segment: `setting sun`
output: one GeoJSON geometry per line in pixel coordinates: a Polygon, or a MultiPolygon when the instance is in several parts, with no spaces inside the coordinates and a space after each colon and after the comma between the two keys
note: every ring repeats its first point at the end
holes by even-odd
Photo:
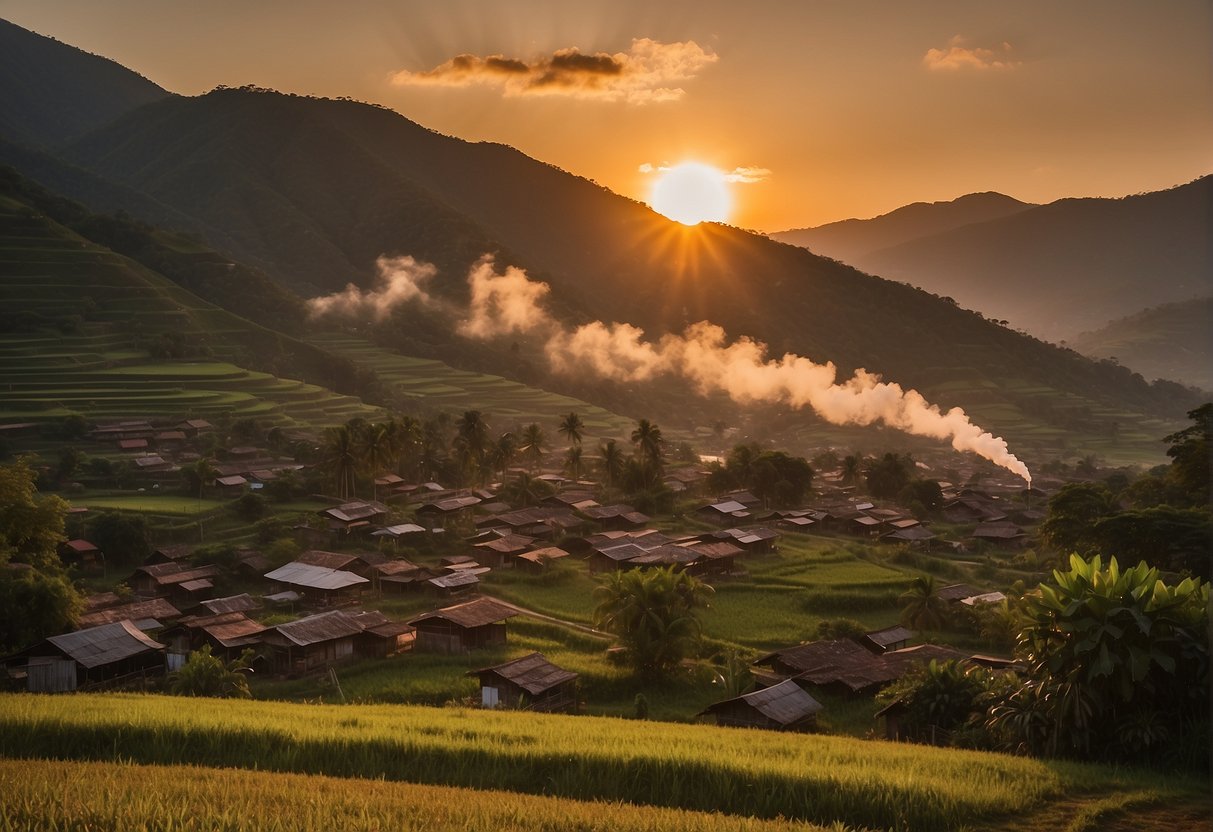
{"type": "Polygon", "coordinates": [[[695,162],[685,162],[663,171],[659,179],[654,183],[651,194],[651,205],[655,211],[682,224],[692,226],[704,221],[721,222],[728,220],[732,206],[732,200],[724,173],[706,164],[695,162]]]}

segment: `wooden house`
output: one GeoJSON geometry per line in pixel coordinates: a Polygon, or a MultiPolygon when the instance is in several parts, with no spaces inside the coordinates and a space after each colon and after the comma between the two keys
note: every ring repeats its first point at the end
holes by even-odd
{"type": "Polygon", "coordinates": [[[224,612],[226,613],[189,616],[181,619],[180,623],[164,635],[177,653],[187,653],[208,644],[212,647],[212,653],[225,661],[237,658],[246,648],[256,648],[261,644],[269,628],[249,618],[242,612],[224,612]]]}
{"type": "Polygon", "coordinates": [[[548,568],[553,561],[568,557],[570,552],[558,547],[545,547],[520,554],[517,558],[516,563],[517,567],[532,572],[542,572],[548,568]]]}
{"type": "Polygon", "coordinates": [[[355,651],[360,655],[373,658],[385,658],[411,649],[415,638],[414,628],[406,622],[392,621],[379,611],[367,611],[352,614],[352,618],[357,625],[362,628],[362,634],[356,638],[355,651]]]}
{"type": "Polygon", "coordinates": [[[338,603],[358,596],[371,583],[368,579],[347,571],[293,561],[263,576],[273,583],[275,592],[287,589],[293,589],[309,600],[325,604],[338,603]]]}
{"type": "Polygon", "coordinates": [[[701,507],[695,511],[697,516],[709,522],[722,525],[731,524],[737,521],[750,519],[752,515],[747,507],[740,502],[727,500],[701,507]]]}
{"type": "Polygon", "coordinates": [[[96,545],[86,539],[74,539],[65,542],[59,546],[59,553],[62,560],[65,564],[78,566],[84,569],[95,569],[104,567],[105,560],[104,555],[96,545]]]}
{"type": "Polygon", "coordinates": [[[460,653],[483,647],[506,643],[506,620],[518,614],[517,610],[496,600],[482,597],[423,615],[410,622],[416,630],[416,649],[420,651],[444,653],[460,653]]]}
{"type": "Polygon", "coordinates": [[[83,629],[49,638],[17,655],[26,660],[27,686],[31,692],[65,692],[107,683],[136,675],[159,675],[165,670],[165,645],[153,640],[127,619],[83,629]]]}
{"type": "Polygon", "coordinates": [[[373,569],[372,583],[377,585],[382,592],[399,592],[419,588],[422,583],[432,576],[429,572],[418,565],[403,559],[396,559],[375,565],[373,569]]]}
{"type": "Polygon", "coordinates": [[[191,545],[185,544],[158,546],[145,561],[143,565],[151,565],[165,563],[187,563],[195,548],[191,545]]]}
{"type": "Polygon", "coordinates": [[[127,582],[136,593],[145,596],[167,596],[174,597],[184,602],[196,602],[214,587],[211,579],[220,573],[219,567],[214,565],[192,566],[187,563],[169,562],[167,563],[146,564],[137,568],[127,582]]]}
{"type": "Polygon", "coordinates": [[[163,598],[155,598],[148,600],[140,600],[90,611],[80,617],[77,624],[83,628],[129,620],[133,622],[137,628],[144,632],[152,631],[173,623],[181,616],[181,612],[167,600],[163,598]]]}
{"type": "Polygon", "coordinates": [[[319,512],[327,520],[330,531],[348,534],[356,530],[374,525],[382,525],[387,518],[389,510],[384,504],[376,501],[352,501],[337,506],[324,509],[319,512]]]}
{"type": "Polygon", "coordinates": [[[443,597],[450,597],[472,593],[479,588],[480,580],[479,575],[490,570],[485,567],[475,567],[466,569],[459,569],[445,575],[440,575],[426,579],[425,583],[434,594],[443,597]]]}
{"type": "Polygon", "coordinates": [[[805,731],[815,728],[817,714],[824,707],[794,681],[784,680],[778,684],[711,705],[697,715],[714,715],[718,725],[727,726],[749,727],[781,731],[805,731]]]}
{"type": "Polygon", "coordinates": [[[503,664],[468,672],[468,676],[478,676],[481,688],[481,705],[487,708],[512,708],[554,713],[574,713],[577,709],[577,673],[562,669],[551,663],[541,653],[537,652],[503,664]]]}
{"type": "Polygon", "coordinates": [[[279,625],[265,634],[263,640],[270,648],[271,665],[276,672],[294,675],[310,672],[354,657],[356,639],[364,632],[351,615],[341,610],[333,610],[279,625]]]}

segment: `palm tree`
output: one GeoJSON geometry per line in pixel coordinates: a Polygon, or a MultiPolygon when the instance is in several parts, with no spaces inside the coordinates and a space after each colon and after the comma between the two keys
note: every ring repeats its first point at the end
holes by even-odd
{"type": "Polygon", "coordinates": [[[324,447],[322,453],[324,467],[334,478],[338,496],[346,500],[356,492],[356,477],[360,467],[360,456],[356,432],[348,424],[326,429],[324,436],[324,447]]]}
{"type": "Polygon", "coordinates": [[[583,470],[582,449],[580,445],[574,445],[569,448],[566,455],[565,468],[566,472],[574,479],[580,479],[583,470]]]}
{"type": "MultiPolygon", "coordinates": [[[[392,442],[393,438],[387,423],[367,425],[358,435],[358,454],[361,464],[374,480],[388,467],[396,455],[392,442]]],[[[377,500],[377,486],[373,484],[373,496],[377,500]]]]}
{"type": "Polygon", "coordinates": [[[663,455],[663,441],[661,429],[646,419],[641,419],[632,433],[631,438],[640,457],[655,470],[660,471],[663,455]]]}
{"type": "Polygon", "coordinates": [[[914,578],[909,588],[898,599],[905,604],[900,617],[905,625],[921,629],[940,630],[945,622],[947,609],[945,601],[939,597],[934,576],[928,575],[914,578]]]}
{"type": "Polygon", "coordinates": [[[862,458],[858,455],[853,454],[846,456],[841,462],[842,482],[847,485],[853,485],[857,483],[861,474],[863,466],[862,458]]]}
{"type": "Polygon", "coordinates": [[[521,439],[521,444],[519,450],[531,460],[531,467],[532,471],[537,468],[542,459],[545,442],[545,436],[540,426],[536,423],[532,423],[524,428],[521,439]]]}
{"type": "Polygon", "coordinates": [[[615,634],[623,644],[638,675],[652,679],[669,673],[698,647],[701,631],[696,611],[707,606],[713,591],[711,587],[676,566],[666,568],[617,571],[606,576],[594,591],[596,606],[593,613],[594,625],[615,634]]]}
{"type": "Polygon", "coordinates": [[[503,485],[500,494],[504,500],[514,506],[525,507],[536,505],[541,502],[543,498],[553,493],[553,488],[545,482],[525,472],[520,472],[517,477],[503,485]]]}
{"type": "Polygon", "coordinates": [[[518,453],[518,438],[511,432],[505,432],[488,448],[488,456],[496,470],[500,472],[503,484],[505,482],[508,469],[518,453]]]}
{"type": "Polygon", "coordinates": [[[396,455],[394,460],[396,473],[404,476],[406,470],[412,470],[421,440],[421,423],[413,416],[403,416],[398,419],[391,419],[387,424],[390,445],[396,455]]]}
{"type": "Polygon", "coordinates": [[[570,412],[562,418],[559,428],[559,432],[567,438],[571,445],[580,447],[583,435],[584,425],[579,415],[575,412],[570,412]]]}
{"type": "Polygon", "coordinates": [[[601,470],[605,480],[608,494],[610,494],[624,467],[624,454],[617,444],[616,440],[612,439],[600,445],[599,449],[601,470]]]}

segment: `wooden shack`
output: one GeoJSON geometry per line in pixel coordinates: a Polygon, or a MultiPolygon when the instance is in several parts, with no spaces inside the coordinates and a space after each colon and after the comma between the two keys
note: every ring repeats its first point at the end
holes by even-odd
{"type": "Polygon", "coordinates": [[[416,630],[415,649],[423,652],[457,653],[494,645],[505,644],[507,639],[505,620],[519,613],[514,608],[492,599],[482,597],[435,611],[419,617],[410,622],[416,630]]]}
{"type": "Polygon", "coordinates": [[[697,716],[714,715],[718,725],[757,728],[782,731],[806,731],[815,727],[817,714],[824,707],[792,680],[784,680],[778,684],[714,704],[700,712],[697,716]]]}
{"type": "Polygon", "coordinates": [[[165,669],[165,645],[153,640],[127,619],[51,637],[19,654],[27,660],[27,688],[32,692],[63,692],[101,685],[137,675],[160,675],[165,669]]]}
{"type": "Polygon", "coordinates": [[[355,657],[355,641],[363,631],[354,618],[344,611],[334,610],[279,625],[263,635],[262,639],[271,649],[271,663],[274,671],[293,675],[305,673],[355,657]]]}
{"type": "Polygon", "coordinates": [[[512,708],[554,713],[574,713],[577,709],[577,673],[560,668],[550,662],[540,653],[536,652],[504,664],[468,672],[468,676],[477,676],[480,682],[482,706],[488,708],[512,708]]]}

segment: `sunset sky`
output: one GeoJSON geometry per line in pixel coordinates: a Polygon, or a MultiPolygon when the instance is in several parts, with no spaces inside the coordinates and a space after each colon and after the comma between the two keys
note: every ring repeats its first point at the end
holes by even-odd
{"type": "Polygon", "coordinates": [[[254,84],[294,92],[379,102],[430,128],[469,140],[497,141],[645,202],[662,168],[693,159],[729,173],[734,225],[769,231],[879,214],[909,202],[949,199],[973,191],[996,190],[1033,203],[1069,196],[1116,196],[1174,186],[1213,171],[1213,5],[1208,0],[1029,2],[703,2],[574,2],[447,0],[439,2],[164,2],[154,0],[0,0],[0,17],[122,63],[172,91],[192,96],[220,85],[254,84]]]}

